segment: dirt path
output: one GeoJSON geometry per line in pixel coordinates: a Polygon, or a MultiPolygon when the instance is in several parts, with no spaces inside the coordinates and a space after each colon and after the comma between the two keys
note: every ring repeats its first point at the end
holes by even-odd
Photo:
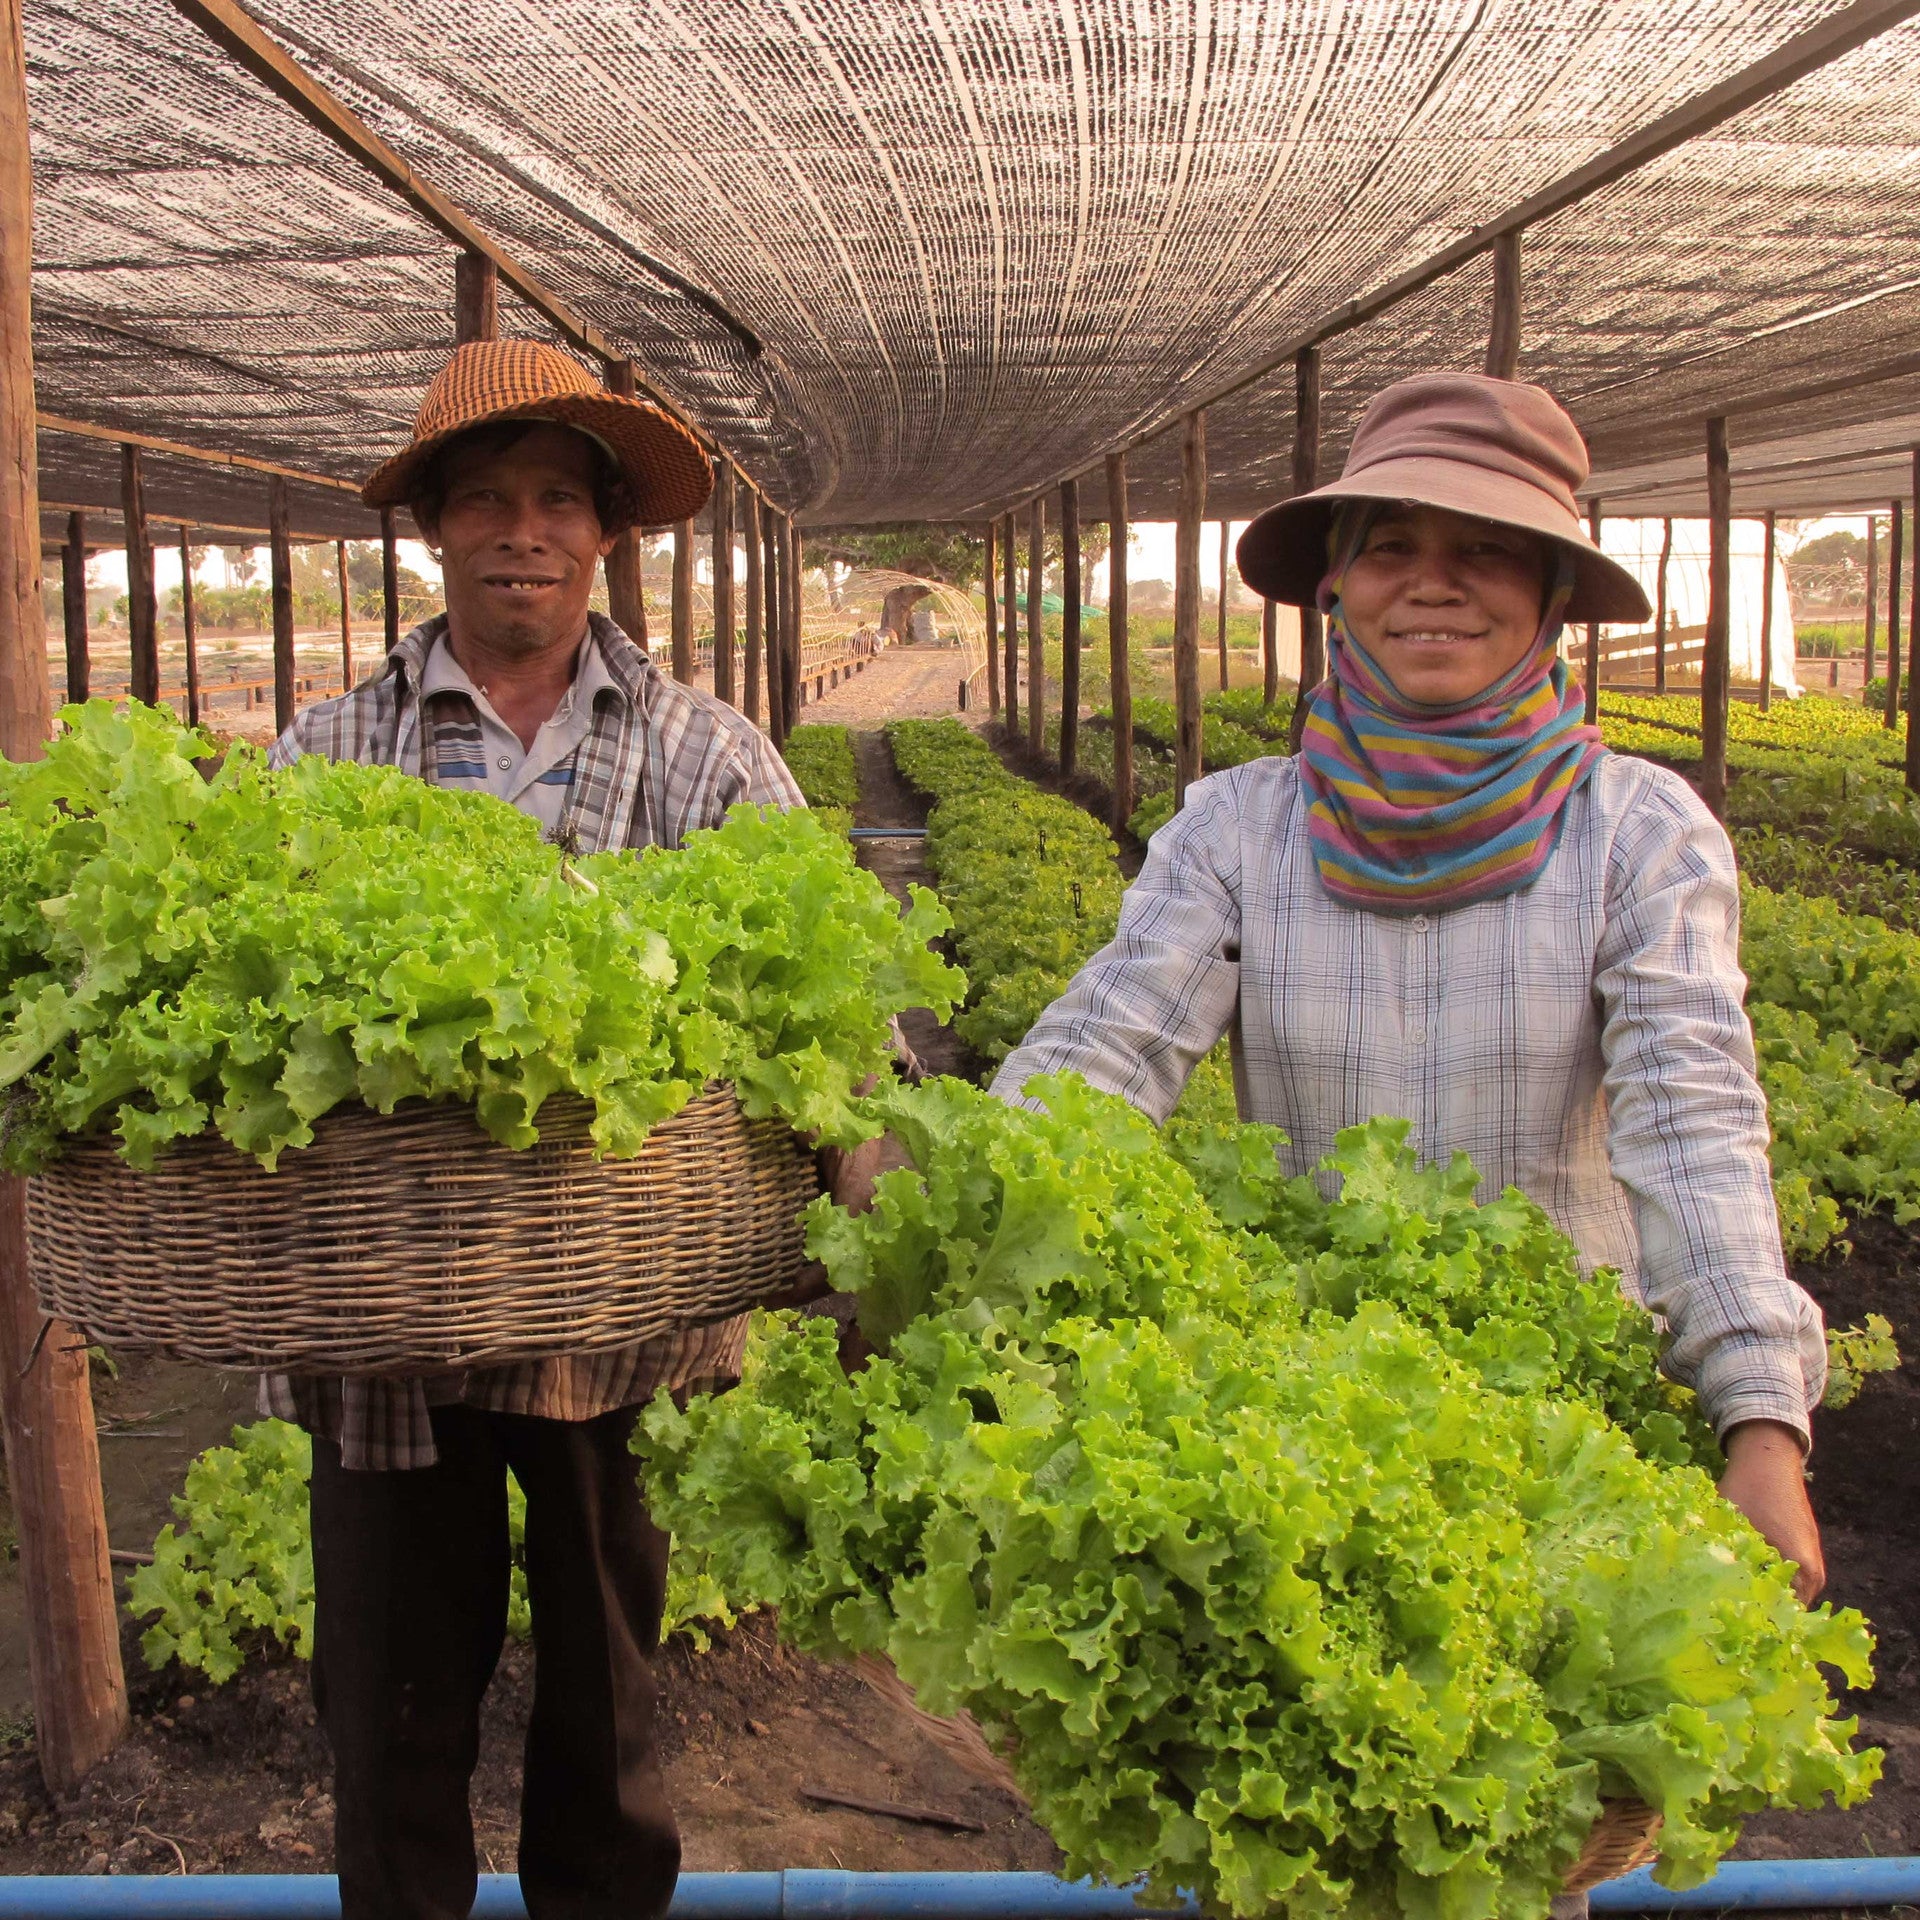
{"type": "Polygon", "coordinates": [[[910,646],[886,650],[861,672],[816,702],[810,701],[800,710],[799,723],[832,723],[860,730],[877,728],[890,719],[910,717],[936,717],[956,712],[962,653],[950,648],[910,646]]]}

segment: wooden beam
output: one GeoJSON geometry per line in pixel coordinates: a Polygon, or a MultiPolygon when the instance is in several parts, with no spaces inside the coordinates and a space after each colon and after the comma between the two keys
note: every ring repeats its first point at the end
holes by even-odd
{"type": "Polygon", "coordinates": [[[1774,572],[1777,547],[1776,512],[1770,508],[1765,515],[1765,530],[1761,614],[1758,706],[1761,713],[1770,711],[1773,661],[1772,634],[1774,572]]]}
{"type": "Polygon", "coordinates": [[[1045,709],[1043,585],[1044,581],[1045,497],[1036,497],[1029,507],[1026,596],[1027,684],[1027,731],[1029,748],[1037,757],[1044,752],[1044,719],[1045,709]]]}
{"type": "Polygon", "coordinates": [[[710,514],[714,628],[713,693],[731,705],[737,703],[734,667],[735,628],[734,609],[734,468],[724,456],[715,462],[715,482],[710,514]]]}
{"type": "MultiPolygon", "coordinates": [[[[1295,357],[1295,408],[1290,492],[1295,496],[1313,491],[1318,483],[1318,461],[1321,426],[1320,359],[1318,347],[1306,346],[1295,357]]],[[[1289,730],[1292,749],[1297,752],[1302,740],[1310,693],[1325,677],[1327,666],[1323,616],[1316,606],[1300,609],[1300,665],[1296,702],[1289,730]]]]}
{"type": "MultiPolygon", "coordinates": [[[[26,1616],[28,1660],[39,1768],[55,1799],[65,1800],[126,1732],[128,1712],[84,1339],[72,1326],[42,1318],[29,1275],[22,1180],[0,1178],[0,1412],[26,1616]]],[[[20,0],[0,0],[0,442],[8,451],[0,470],[0,752],[17,761],[40,757],[53,722],[43,609],[30,293],[33,204],[20,0]]]]}
{"type": "Polygon", "coordinates": [[[1726,422],[1718,416],[1707,422],[1707,488],[1709,503],[1708,605],[1701,668],[1702,798],[1716,815],[1724,814],[1727,779],[1726,753],[1728,716],[1731,576],[1730,537],[1731,515],[1731,485],[1726,422]]]}
{"type": "MultiPolygon", "coordinates": [[[[178,531],[182,576],[181,586],[186,698],[186,720],[189,727],[198,727],[201,713],[198,649],[197,614],[194,593],[192,545],[189,528],[183,524],[178,531]]],[[[344,555],[344,541],[340,547],[344,555]]]]}
{"type": "Polygon", "coordinates": [[[1129,636],[1129,597],[1128,554],[1130,531],[1126,454],[1117,452],[1106,459],[1106,486],[1109,516],[1109,660],[1113,747],[1113,776],[1110,824],[1116,838],[1125,831],[1133,812],[1133,752],[1129,636]]]}
{"type": "Polygon", "coordinates": [[[762,650],[764,643],[764,560],[760,508],[757,496],[749,490],[743,495],[742,538],[746,561],[743,646],[744,664],[744,713],[749,720],[759,722],[762,712],[762,650]]]}
{"type": "MultiPolygon", "coordinates": [[[[1910,710],[1912,705],[1912,689],[1920,683],[1920,447],[1916,447],[1913,454],[1913,477],[1916,518],[1913,563],[1913,587],[1909,602],[1909,634],[1908,685],[1910,710]]],[[[1910,790],[1920,793],[1920,726],[1915,726],[1913,713],[1909,710],[1906,733],[1905,754],[1905,780],[1910,790]]]]}
{"type": "Polygon", "coordinates": [[[998,720],[1001,705],[1000,690],[999,623],[996,599],[996,523],[989,521],[985,527],[983,566],[986,654],[990,719],[998,720]]]}
{"type": "Polygon", "coordinates": [[[133,699],[150,703],[158,701],[159,678],[156,604],[153,580],[153,557],[146,519],[141,449],[132,444],[122,446],[122,511],[128,579],[130,668],[128,689],[133,699]]]}
{"type": "Polygon", "coordinates": [[[394,508],[383,508],[380,513],[382,552],[384,635],[386,650],[390,654],[400,641],[400,591],[399,587],[396,521],[394,508]]]}
{"type": "Polygon", "coordinates": [[[84,512],[75,509],[68,515],[68,538],[61,548],[63,617],[66,673],[66,701],[83,703],[89,696],[90,666],[90,640],[86,586],[87,555],[84,512]]]}
{"type": "Polygon", "coordinates": [[[785,631],[784,627],[786,550],[778,513],[768,506],[762,513],[766,603],[765,614],[765,647],[766,687],[769,733],[777,750],[783,749],[787,738],[785,676],[785,631]]]}
{"type": "Polygon", "coordinates": [[[350,494],[357,500],[360,494],[359,484],[242,455],[201,448],[157,436],[41,412],[35,415],[38,430],[129,446],[179,459],[280,477],[300,483],[350,494]]]}
{"type": "MultiPolygon", "coordinates": [[[[607,587],[609,616],[615,625],[644,650],[648,641],[639,528],[628,528],[618,535],[603,563],[607,587]]],[[[622,359],[607,363],[604,380],[609,391],[626,398],[636,397],[636,372],[632,360],[622,359]]]]}
{"type": "Polygon", "coordinates": [[[1217,614],[1217,642],[1219,689],[1223,692],[1229,689],[1228,629],[1228,600],[1231,558],[1230,553],[1230,520],[1223,517],[1219,524],[1219,584],[1217,614]]]}
{"type": "MultiPolygon", "coordinates": [[[[1901,581],[1904,523],[1904,502],[1895,498],[1890,507],[1886,693],[1883,718],[1885,727],[1891,731],[1898,726],[1901,703],[1901,581]]],[[[1920,607],[1909,608],[1909,617],[1920,612],[1920,607]]]]}
{"type": "Polygon", "coordinates": [[[269,482],[270,564],[276,733],[283,733],[292,724],[296,703],[295,680],[295,625],[290,543],[288,535],[289,507],[286,479],[275,475],[269,482]]]}
{"type": "Polygon", "coordinates": [[[673,523],[670,628],[670,666],[673,679],[682,684],[691,684],[695,676],[693,634],[694,536],[691,518],[673,523]]]}
{"type": "Polygon", "coordinates": [[[1020,726],[1019,655],[1018,620],[1016,598],[1016,542],[1014,517],[1010,511],[1003,520],[1002,551],[1002,604],[1005,663],[1006,726],[1009,737],[1018,738],[1020,726]]]}
{"type": "Polygon", "coordinates": [[[1863,684],[1870,682],[1874,675],[1873,670],[1877,623],[1878,567],[1877,538],[1878,527],[1877,516],[1869,513],[1867,520],[1866,598],[1865,602],[1863,684]]]}
{"type": "Polygon", "coordinates": [[[1489,376],[1511,381],[1517,377],[1522,321],[1521,232],[1516,227],[1498,234],[1493,245],[1493,300],[1485,369],[1489,376]]]}
{"type": "Polygon", "coordinates": [[[336,544],[336,564],[340,603],[340,630],[343,691],[351,690],[355,683],[354,672],[350,566],[347,540],[341,539],[336,544]]]}
{"type": "MultiPolygon", "coordinates": [[[[1584,676],[1585,680],[1585,724],[1597,727],[1599,716],[1600,628],[1598,621],[1587,622],[1584,676]]],[[[1597,496],[1589,501],[1588,524],[1590,537],[1597,547],[1601,539],[1602,504],[1597,496]]]]}
{"type": "Polygon", "coordinates": [[[496,262],[484,254],[469,248],[457,255],[455,265],[455,345],[498,340],[498,272],[496,262]]]}
{"type": "Polygon", "coordinates": [[[1063,619],[1059,767],[1063,777],[1071,777],[1076,769],[1081,657],[1081,549],[1077,481],[1070,479],[1060,485],[1060,510],[1063,553],[1063,619]]]}
{"type": "Polygon", "coordinates": [[[1197,411],[1187,416],[1183,434],[1181,491],[1176,528],[1173,663],[1176,721],[1174,798],[1176,810],[1184,804],[1186,789],[1202,775],[1202,722],[1199,677],[1200,545],[1206,489],[1205,415],[1197,411]]]}
{"type": "Polygon", "coordinates": [[[1657,573],[1654,649],[1655,693],[1664,694],[1666,690],[1667,668],[1666,648],[1667,640],[1669,568],[1673,544],[1673,520],[1669,518],[1663,521],[1663,538],[1657,573]]]}

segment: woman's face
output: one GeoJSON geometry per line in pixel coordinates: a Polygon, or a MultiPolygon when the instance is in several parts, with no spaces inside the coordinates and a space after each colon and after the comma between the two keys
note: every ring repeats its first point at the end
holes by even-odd
{"type": "Polygon", "coordinates": [[[1390,509],[1375,522],[1343,579],[1340,599],[1349,630],[1405,699],[1429,705],[1451,705],[1469,700],[1509,672],[1528,653],[1537,636],[1544,607],[1548,543],[1537,536],[1442,509],[1412,504],[1390,509]]]}

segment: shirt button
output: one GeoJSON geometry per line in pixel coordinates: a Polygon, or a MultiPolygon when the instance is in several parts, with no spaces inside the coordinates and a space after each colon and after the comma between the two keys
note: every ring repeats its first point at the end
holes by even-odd
{"type": "Polygon", "coordinates": [[[512,763],[510,757],[506,756],[498,757],[497,764],[500,771],[510,771],[512,763]]]}
{"type": "Polygon", "coordinates": [[[1428,916],[1423,914],[1415,917],[1412,922],[1413,930],[1420,933],[1426,932],[1430,925],[1428,916]]]}
{"type": "Polygon", "coordinates": [[[1427,1038],[1427,1028],[1423,1025],[1417,1025],[1410,1029],[1409,1039],[1415,1045],[1425,1045],[1427,1038]]]}

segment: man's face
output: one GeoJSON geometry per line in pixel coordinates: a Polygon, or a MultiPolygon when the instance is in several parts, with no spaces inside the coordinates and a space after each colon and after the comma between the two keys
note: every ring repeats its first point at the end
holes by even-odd
{"type": "Polygon", "coordinates": [[[585,625],[596,562],[612,548],[613,537],[604,535],[595,505],[593,447],[582,435],[566,428],[541,423],[505,449],[455,457],[437,527],[425,530],[439,547],[449,623],[456,640],[505,659],[525,659],[577,644],[585,625]]]}

